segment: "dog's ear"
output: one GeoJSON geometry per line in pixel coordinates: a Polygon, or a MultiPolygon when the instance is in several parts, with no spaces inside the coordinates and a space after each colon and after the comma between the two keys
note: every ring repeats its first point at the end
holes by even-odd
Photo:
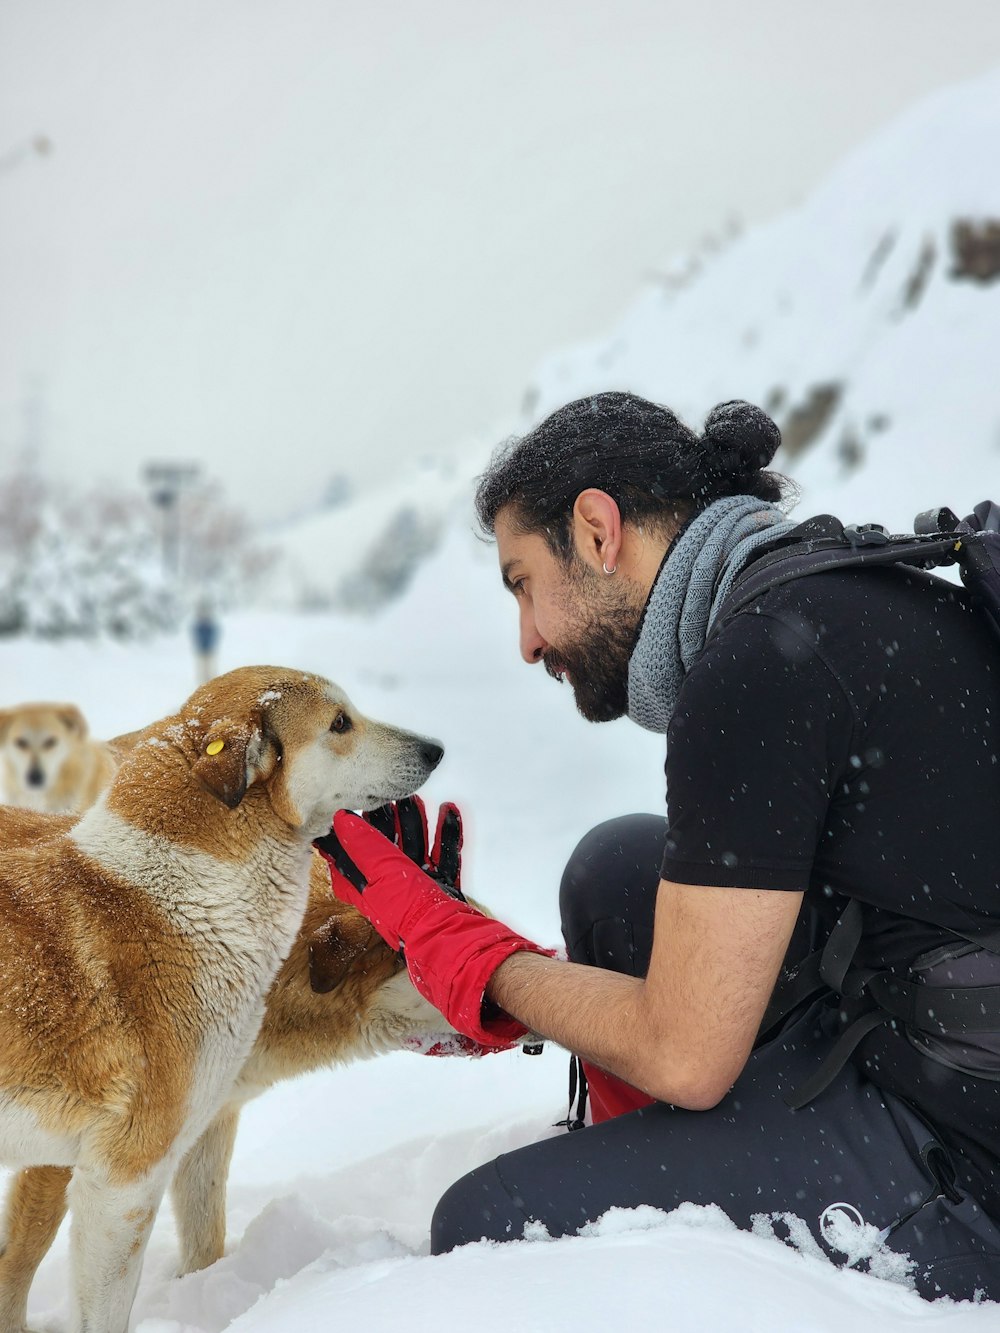
{"type": "Polygon", "coordinates": [[[309,974],[311,990],[324,995],[336,988],[343,980],[360,951],[344,938],[337,927],[337,920],[334,916],[313,934],[309,942],[309,974]]]}
{"type": "Polygon", "coordinates": [[[201,755],[192,766],[192,772],[203,786],[231,809],[235,809],[242,801],[253,782],[269,777],[280,758],[280,750],[276,740],[262,732],[259,726],[250,726],[227,718],[215,722],[205,735],[201,755]]]}
{"type": "Polygon", "coordinates": [[[242,802],[250,781],[248,770],[248,754],[251,736],[247,732],[227,720],[215,723],[205,736],[200,757],[192,764],[192,772],[202,786],[229,808],[234,809],[242,802]]]}
{"type": "Polygon", "coordinates": [[[15,716],[13,710],[8,709],[4,709],[0,711],[0,744],[6,743],[7,734],[15,716]]]}
{"type": "Polygon", "coordinates": [[[75,704],[59,704],[56,709],[56,714],[67,730],[82,739],[86,738],[88,734],[88,725],[80,709],[75,704]]]}
{"type": "Polygon", "coordinates": [[[358,912],[346,911],[332,914],[311,936],[309,942],[309,968],[310,984],[313,991],[322,994],[330,992],[343,982],[356,960],[381,939],[367,921],[358,912]]]}

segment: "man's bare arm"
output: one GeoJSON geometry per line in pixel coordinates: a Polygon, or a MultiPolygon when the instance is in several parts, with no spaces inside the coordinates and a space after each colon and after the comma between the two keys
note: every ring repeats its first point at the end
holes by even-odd
{"type": "Polygon", "coordinates": [[[521,1022],[658,1099],[693,1109],[706,1109],[718,1103],[738,1077],[748,1057],[783,960],[802,900],[801,893],[682,885],[662,880],[658,891],[653,948],[648,975],[642,980],[599,969],[519,952],[504,962],[491,979],[487,996],[521,1022]]]}

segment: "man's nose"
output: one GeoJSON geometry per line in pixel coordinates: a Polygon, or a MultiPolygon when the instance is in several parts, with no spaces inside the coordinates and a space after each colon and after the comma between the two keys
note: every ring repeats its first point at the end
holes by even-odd
{"type": "Polygon", "coordinates": [[[528,610],[522,608],[520,619],[520,649],[523,660],[529,664],[533,664],[541,660],[547,644],[539,632],[531,614],[528,610]]]}

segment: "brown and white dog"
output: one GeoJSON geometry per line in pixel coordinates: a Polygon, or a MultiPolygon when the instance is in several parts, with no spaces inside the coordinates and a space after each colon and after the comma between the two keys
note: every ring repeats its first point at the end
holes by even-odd
{"type": "Polygon", "coordinates": [[[0,751],[3,761],[3,782],[6,799],[15,806],[47,813],[79,813],[91,806],[113,778],[119,758],[109,744],[91,738],[86,720],[78,707],[71,703],[42,702],[23,704],[0,711],[0,751]]]}
{"type": "MultiPolygon", "coordinates": [[[[375,944],[357,915],[332,925],[326,887],[309,846],[339,806],[364,809],[413,793],[442,756],[436,742],[363,718],[338,688],[322,678],[279,668],[246,668],[208,682],[176,715],[146,729],[104,797],[78,821],[5,811],[10,834],[0,867],[0,921],[6,943],[0,954],[0,1161],[22,1170],[12,1192],[0,1262],[0,1331],[22,1330],[31,1273],[55,1232],[65,1192],[74,1217],[70,1241],[75,1330],[125,1333],[148,1234],[163,1192],[183,1161],[174,1196],[198,1215],[182,1223],[186,1267],[206,1262],[222,1244],[204,1176],[228,1161],[239,1103],[293,1067],[317,1062],[297,1052],[311,1022],[296,1020],[257,1056],[268,991],[288,991],[281,1015],[324,1000],[300,984],[303,968],[319,984],[338,979],[345,960],[375,944]]],[[[404,988],[383,1024],[387,1032],[435,1021],[383,946],[372,959],[386,986],[404,988]]],[[[373,1034],[380,1029],[378,997],[367,997],[373,1034]]],[[[355,1022],[344,1007],[345,1031],[355,1022]]]]}

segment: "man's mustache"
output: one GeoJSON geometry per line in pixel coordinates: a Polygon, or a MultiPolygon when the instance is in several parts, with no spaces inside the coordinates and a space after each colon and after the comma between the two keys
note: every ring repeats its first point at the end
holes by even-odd
{"type": "Polygon", "coordinates": [[[552,653],[545,653],[543,656],[543,664],[548,675],[561,683],[566,669],[566,667],[561,658],[552,653]]]}

